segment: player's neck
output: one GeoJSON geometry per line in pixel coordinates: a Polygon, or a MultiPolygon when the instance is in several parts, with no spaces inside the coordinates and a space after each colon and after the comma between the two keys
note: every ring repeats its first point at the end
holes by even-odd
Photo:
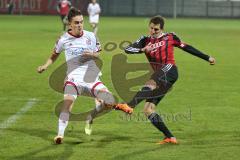
{"type": "Polygon", "coordinates": [[[74,37],[76,38],[80,38],[83,34],[83,31],[79,32],[81,33],[79,34],[74,33],[71,29],[69,32],[68,30],[68,34],[69,34],[74,37]]]}
{"type": "Polygon", "coordinates": [[[162,31],[160,34],[156,35],[153,35],[150,37],[155,38],[161,38],[164,34],[162,31]]]}

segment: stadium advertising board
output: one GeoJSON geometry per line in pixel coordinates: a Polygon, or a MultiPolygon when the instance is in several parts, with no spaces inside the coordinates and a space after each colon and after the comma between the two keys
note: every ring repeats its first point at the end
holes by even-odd
{"type": "MultiPolygon", "coordinates": [[[[58,0],[13,0],[14,9],[13,12],[15,14],[53,14],[57,14],[57,10],[56,9],[58,2],[58,0]]],[[[82,10],[84,14],[85,12],[86,14],[86,7],[88,3],[88,1],[80,0],[74,0],[72,1],[71,1],[73,6],[82,10]]],[[[8,5],[10,1],[11,0],[0,0],[0,13],[7,14],[8,12],[8,5]]]]}

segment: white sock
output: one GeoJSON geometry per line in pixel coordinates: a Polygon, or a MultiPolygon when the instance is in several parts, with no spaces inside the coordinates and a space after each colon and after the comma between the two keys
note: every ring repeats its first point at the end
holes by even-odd
{"type": "Polygon", "coordinates": [[[63,137],[64,136],[64,132],[68,124],[69,116],[69,112],[61,112],[59,117],[58,132],[58,136],[62,136],[63,137]]]}

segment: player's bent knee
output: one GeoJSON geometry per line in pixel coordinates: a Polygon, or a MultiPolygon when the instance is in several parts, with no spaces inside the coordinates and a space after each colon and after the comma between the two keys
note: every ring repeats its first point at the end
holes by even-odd
{"type": "Polygon", "coordinates": [[[145,84],[145,86],[151,88],[151,90],[152,90],[156,89],[157,85],[157,84],[154,80],[150,79],[152,80],[148,80],[145,84]]]}
{"type": "Polygon", "coordinates": [[[99,91],[96,96],[98,99],[102,100],[105,104],[110,105],[116,104],[115,103],[115,99],[111,92],[110,92],[107,90],[99,90],[99,91]]]}
{"type": "Polygon", "coordinates": [[[152,91],[152,90],[151,86],[145,86],[140,90],[144,92],[151,91],[152,91]]]}
{"type": "Polygon", "coordinates": [[[73,96],[69,95],[64,95],[64,101],[63,105],[61,109],[61,112],[70,112],[73,104],[75,100],[73,96]]]}
{"type": "Polygon", "coordinates": [[[72,85],[67,84],[64,88],[64,99],[69,99],[74,101],[77,97],[78,93],[77,89],[72,85]]]}
{"type": "Polygon", "coordinates": [[[147,116],[147,117],[154,112],[155,112],[154,107],[155,109],[155,105],[153,103],[147,102],[146,101],[144,108],[143,113],[144,111],[145,116],[147,116]]]}
{"type": "Polygon", "coordinates": [[[78,95],[65,94],[64,95],[64,100],[66,101],[70,101],[74,102],[76,100],[77,96],[78,95]]]}
{"type": "Polygon", "coordinates": [[[145,83],[144,87],[147,87],[151,90],[153,90],[157,88],[157,87],[156,84],[157,86],[156,82],[152,81],[154,82],[150,81],[152,82],[149,81],[145,83]]]}

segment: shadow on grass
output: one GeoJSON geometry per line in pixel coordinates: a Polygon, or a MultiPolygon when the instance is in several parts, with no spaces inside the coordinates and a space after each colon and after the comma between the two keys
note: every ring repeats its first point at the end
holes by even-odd
{"type": "Polygon", "coordinates": [[[61,160],[67,160],[73,153],[73,146],[71,145],[65,145],[62,147],[63,146],[52,145],[48,145],[50,146],[45,146],[38,149],[34,149],[29,152],[23,154],[18,156],[7,158],[9,160],[43,160],[49,160],[47,159],[56,160],[54,159],[61,160]],[[55,150],[59,148],[57,147],[61,148],[59,147],[63,148],[63,151],[57,151],[55,150]],[[52,151],[50,150],[54,151],[46,155],[46,153],[44,152],[49,151],[47,152],[52,151]],[[39,154],[45,154],[45,155],[37,155],[39,154]]]}
{"type": "Polygon", "coordinates": [[[74,152],[74,148],[80,146],[86,148],[93,148],[106,147],[108,143],[109,144],[115,141],[126,141],[122,143],[126,143],[131,141],[131,137],[119,135],[117,134],[113,134],[109,132],[96,132],[96,134],[92,136],[81,136],[82,139],[79,139],[80,135],[81,134],[69,133],[66,138],[66,139],[62,145],[55,145],[53,142],[52,135],[56,135],[56,132],[47,130],[40,129],[18,128],[8,128],[10,129],[6,129],[6,131],[17,132],[24,134],[28,136],[41,138],[45,141],[49,142],[49,144],[43,146],[42,144],[38,145],[37,141],[36,144],[36,148],[33,141],[33,145],[28,150],[27,148],[25,152],[20,155],[9,154],[7,157],[1,157],[1,159],[14,160],[45,160],[49,159],[53,160],[55,159],[62,160],[60,159],[66,160],[70,158],[74,152]]]}
{"type": "Polygon", "coordinates": [[[125,132],[120,132],[117,130],[116,129],[116,133],[113,134],[112,132],[105,132],[101,131],[96,133],[99,135],[104,135],[103,138],[102,138],[97,142],[96,147],[97,148],[102,148],[107,147],[107,145],[113,142],[116,142],[121,141],[123,143],[129,143],[133,141],[134,141],[133,137],[132,137],[125,135],[124,136],[125,132]]]}
{"type": "Polygon", "coordinates": [[[47,135],[52,135],[56,134],[56,133],[52,131],[39,129],[19,128],[13,128],[15,129],[8,128],[10,129],[6,129],[6,131],[19,132],[23,134],[27,134],[27,135],[40,138],[46,141],[50,142],[50,144],[49,145],[40,147],[42,145],[38,145],[36,141],[36,147],[34,147],[34,145],[24,153],[20,155],[16,156],[13,156],[9,155],[9,157],[5,157],[4,159],[11,160],[23,160],[21,159],[28,160],[35,160],[56,159],[60,160],[62,159],[64,160],[69,158],[73,153],[73,149],[74,145],[70,145],[68,144],[59,146],[54,144],[53,141],[53,139],[48,138],[49,136],[47,135]],[[57,149],[61,149],[62,152],[55,150],[57,149]],[[49,152],[49,155],[44,153],[46,152],[49,152]],[[52,152],[50,152],[48,151],[51,151],[52,149],[52,152]],[[42,155],[40,154],[46,154],[42,155]]]}

